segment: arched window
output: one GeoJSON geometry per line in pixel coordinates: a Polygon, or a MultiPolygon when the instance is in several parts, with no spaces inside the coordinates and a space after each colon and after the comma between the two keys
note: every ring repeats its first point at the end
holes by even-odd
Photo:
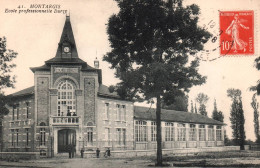
{"type": "Polygon", "coordinates": [[[58,86],[58,116],[71,116],[76,115],[75,104],[76,104],[75,99],[75,90],[74,86],[70,80],[64,80],[60,82],[58,86]]]}

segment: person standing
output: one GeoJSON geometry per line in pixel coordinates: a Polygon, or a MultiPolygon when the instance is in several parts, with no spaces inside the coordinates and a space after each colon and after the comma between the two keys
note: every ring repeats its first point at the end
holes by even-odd
{"type": "Polygon", "coordinates": [[[85,157],[84,156],[84,149],[82,147],[81,152],[81,158],[85,157]]]}
{"type": "Polygon", "coordinates": [[[72,158],[74,158],[76,152],[76,148],[75,145],[72,145],[72,158]]]}
{"type": "Polygon", "coordinates": [[[71,158],[71,154],[72,150],[71,147],[72,149],[71,145],[68,145],[69,158],[71,158]]]}
{"type": "Polygon", "coordinates": [[[111,156],[110,149],[109,147],[107,150],[107,156],[110,157],[111,156]]]}
{"type": "Polygon", "coordinates": [[[99,158],[100,151],[99,148],[97,148],[96,153],[97,158],[99,158]]]}

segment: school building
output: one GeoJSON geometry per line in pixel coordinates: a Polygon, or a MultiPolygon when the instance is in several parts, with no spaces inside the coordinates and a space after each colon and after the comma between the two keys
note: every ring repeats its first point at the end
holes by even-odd
{"type": "MultiPolygon", "coordinates": [[[[12,99],[12,103],[8,106],[10,113],[4,117],[2,124],[3,126],[3,140],[2,151],[40,151],[44,154],[52,153],[55,155],[59,153],[67,152],[68,145],[74,145],[78,154],[83,147],[85,150],[95,150],[97,147],[103,150],[108,147],[112,150],[147,150],[156,148],[156,121],[155,109],[137,106],[134,106],[134,102],[123,100],[115,93],[109,91],[108,87],[102,84],[102,71],[99,67],[99,62],[95,60],[93,68],[79,57],[75,41],[69,16],[66,16],[66,20],[57,49],[56,55],[52,58],[46,61],[43,66],[30,68],[34,75],[34,86],[25,89],[9,95],[12,99]]],[[[224,145],[224,123],[212,119],[198,114],[162,109],[162,146],[164,149],[177,148],[188,148],[215,147],[224,145]]]]}

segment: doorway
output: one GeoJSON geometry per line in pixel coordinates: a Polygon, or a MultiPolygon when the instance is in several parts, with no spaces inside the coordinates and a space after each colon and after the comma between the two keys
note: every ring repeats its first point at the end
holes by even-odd
{"type": "Polygon", "coordinates": [[[68,149],[69,145],[73,145],[76,146],[76,131],[71,129],[62,129],[64,130],[59,130],[58,133],[58,153],[63,153],[68,152],[68,149]]]}

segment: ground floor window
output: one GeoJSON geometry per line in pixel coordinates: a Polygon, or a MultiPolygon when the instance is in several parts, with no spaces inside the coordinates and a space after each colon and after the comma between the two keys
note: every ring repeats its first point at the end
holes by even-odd
{"type": "Polygon", "coordinates": [[[40,128],[40,145],[43,146],[41,145],[45,146],[46,142],[46,135],[45,128],[40,128]]]}
{"type": "Polygon", "coordinates": [[[174,141],[174,124],[172,123],[165,123],[165,141],[174,141]]]}
{"type": "Polygon", "coordinates": [[[111,139],[110,138],[110,128],[105,128],[105,136],[104,141],[105,139],[105,144],[106,146],[110,146],[111,141],[110,143],[111,139]]]}
{"type": "Polygon", "coordinates": [[[206,136],[205,125],[200,125],[199,128],[199,141],[206,141],[206,136]]]}
{"type": "Polygon", "coordinates": [[[178,125],[178,141],[186,141],[186,131],[185,124],[178,123],[177,127],[178,125]]]}
{"type": "Polygon", "coordinates": [[[216,133],[216,137],[217,141],[222,141],[222,131],[221,126],[217,126],[216,133]]]}
{"type": "Polygon", "coordinates": [[[18,139],[19,135],[19,130],[17,128],[16,133],[16,146],[18,146],[19,138],[18,139]]]}
{"type": "Polygon", "coordinates": [[[124,128],[117,128],[116,131],[116,141],[117,145],[126,145],[126,129],[124,128]]]}
{"type": "Polygon", "coordinates": [[[147,122],[145,121],[135,121],[135,138],[136,142],[142,142],[147,141],[147,122]]]}
{"type": "Polygon", "coordinates": [[[14,135],[15,137],[14,133],[14,129],[11,129],[11,145],[14,146],[14,135]]]}
{"type": "Polygon", "coordinates": [[[151,141],[156,141],[156,122],[151,122],[151,141]]]}
{"type": "Polygon", "coordinates": [[[92,145],[93,141],[93,128],[87,128],[87,141],[89,145],[92,145]]]}
{"type": "Polygon", "coordinates": [[[26,130],[26,144],[28,147],[29,143],[29,129],[28,128],[24,129],[26,130]]]}
{"type": "Polygon", "coordinates": [[[196,141],[197,139],[197,138],[196,135],[197,137],[196,132],[196,125],[194,124],[190,124],[189,137],[189,141],[196,141]]]}
{"type": "Polygon", "coordinates": [[[215,137],[214,139],[215,136],[214,135],[214,126],[208,126],[208,141],[214,141],[215,137]]]}

